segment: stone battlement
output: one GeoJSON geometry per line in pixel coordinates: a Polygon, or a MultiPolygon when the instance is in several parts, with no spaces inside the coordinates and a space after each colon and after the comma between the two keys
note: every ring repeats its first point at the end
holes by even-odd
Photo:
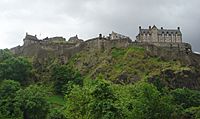
{"type": "Polygon", "coordinates": [[[181,54],[186,55],[192,52],[192,50],[191,45],[187,43],[177,42],[138,42],[138,40],[134,41],[132,41],[129,37],[113,32],[106,37],[101,35],[100,33],[98,37],[90,39],[84,41],[84,40],[79,39],[77,35],[73,37],[69,38],[67,42],[65,38],[61,37],[46,38],[42,40],[38,39],[36,35],[35,36],[27,34],[26,35],[24,39],[23,38],[24,42],[23,46],[18,46],[11,49],[11,50],[14,54],[27,56],[31,56],[50,57],[48,56],[56,57],[60,57],[64,58],[64,61],[67,62],[70,57],[81,51],[85,49],[93,49],[102,51],[103,50],[110,49],[114,47],[119,48],[125,48],[131,46],[139,46],[144,47],[148,51],[157,54],[154,52],[159,52],[159,50],[163,50],[172,52],[173,53],[177,53],[181,54]]]}

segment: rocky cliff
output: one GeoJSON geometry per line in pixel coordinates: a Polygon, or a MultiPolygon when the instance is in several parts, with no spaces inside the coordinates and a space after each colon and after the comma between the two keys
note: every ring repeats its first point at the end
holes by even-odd
{"type": "Polygon", "coordinates": [[[119,39],[110,39],[99,37],[85,41],[77,42],[68,42],[64,40],[60,40],[55,42],[52,39],[51,42],[41,40],[27,41],[27,38],[23,46],[18,46],[11,49],[14,54],[33,58],[38,60],[41,64],[46,62],[51,59],[59,59],[61,63],[69,65],[76,68],[78,70],[83,74],[89,77],[93,77],[102,76],[106,79],[113,81],[113,82],[122,84],[127,83],[133,83],[139,80],[147,80],[151,82],[160,86],[165,86],[173,88],[180,87],[185,87],[193,89],[200,89],[200,55],[196,54],[192,52],[190,44],[186,43],[144,43],[132,42],[129,38],[119,39]]]}

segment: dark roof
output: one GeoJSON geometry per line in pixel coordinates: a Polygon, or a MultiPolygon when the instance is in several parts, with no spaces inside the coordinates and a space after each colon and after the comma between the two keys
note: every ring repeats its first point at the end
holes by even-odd
{"type": "Polygon", "coordinates": [[[168,34],[166,33],[171,34],[181,34],[180,30],[168,29],[159,29],[158,32],[158,34],[163,34],[161,33],[168,34]]]}
{"type": "MultiPolygon", "coordinates": [[[[171,34],[181,34],[181,31],[180,30],[172,29],[158,29],[158,34],[163,34],[161,33],[168,34],[166,33],[171,34]]],[[[141,29],[140,33],[143,33],[141,34],[145,33],[146,34],[150,32],[149,29],[141,29]]]]}

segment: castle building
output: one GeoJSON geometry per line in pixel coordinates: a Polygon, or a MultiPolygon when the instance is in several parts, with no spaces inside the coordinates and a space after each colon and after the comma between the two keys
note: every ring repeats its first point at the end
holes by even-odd
{"type": "Polygon", "coordinates": [[[35,36],[31,35],[30,36],[27,32],[26,35],[24,39],[23,38],[24,44],[24,46],[27,46],[31,44],[37,43],[39,40],[35,34],[35,36]]]}
{"type": "Polygon", "coordinates": [[[125,39],[129,38],[129,37],[122,35],[118,33],[112,31],[111,35],[110,33],[109,36],[111,40],[120,39],[125,39]]]}
{"type": "Polygon", "coordinates": [[[70,43],[79,43],[83,42],[83,40],[78,38],[78,35],[75,36],[71,37],[70,37],[68,41],[70,43]]]}
{"type": "Polygon", "coordinates": [[[160,28],[162,29],[158,29],[155,25],[153,27],[149,26],[149,29],[142,29],[140,25],[139,28],[139,33],[136,37],[136,41],[139,42],[150,42],[155,43],[159,42],[174,43],[182,43],[182,34],[180,30],[180,27],[179,27],[176,29],[163,29],[163,27],[160,28]]]}

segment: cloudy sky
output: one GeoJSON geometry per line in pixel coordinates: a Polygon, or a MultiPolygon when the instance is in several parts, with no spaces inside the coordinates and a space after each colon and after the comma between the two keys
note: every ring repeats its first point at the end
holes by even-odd
{"type": "Polygon", "coordinates": [[[22,39],[24,38],[26,31],[30,34],[36,34],[40,38],[56,36],[62,36],[68,39],[71,36],[78,34],[80,38],[85,39],[96,37],[100,33],[106,35],[113,31],[126,35],[130,37],[134,40],[138,32],[138,28],[140,25],[144,28],[148,28],[149,25],[156,25],[160,28],[161,26],[165,28],[176,29],[179,25],[183,34],[183,38],[184,42],[188,42],[192,44],[194,51],[200,52],[200,9],[199,11],[200,4],[200,0],[0,0],[0,49],[5,48],[10,48],[18,45],[22,45],[22,39]]]}

